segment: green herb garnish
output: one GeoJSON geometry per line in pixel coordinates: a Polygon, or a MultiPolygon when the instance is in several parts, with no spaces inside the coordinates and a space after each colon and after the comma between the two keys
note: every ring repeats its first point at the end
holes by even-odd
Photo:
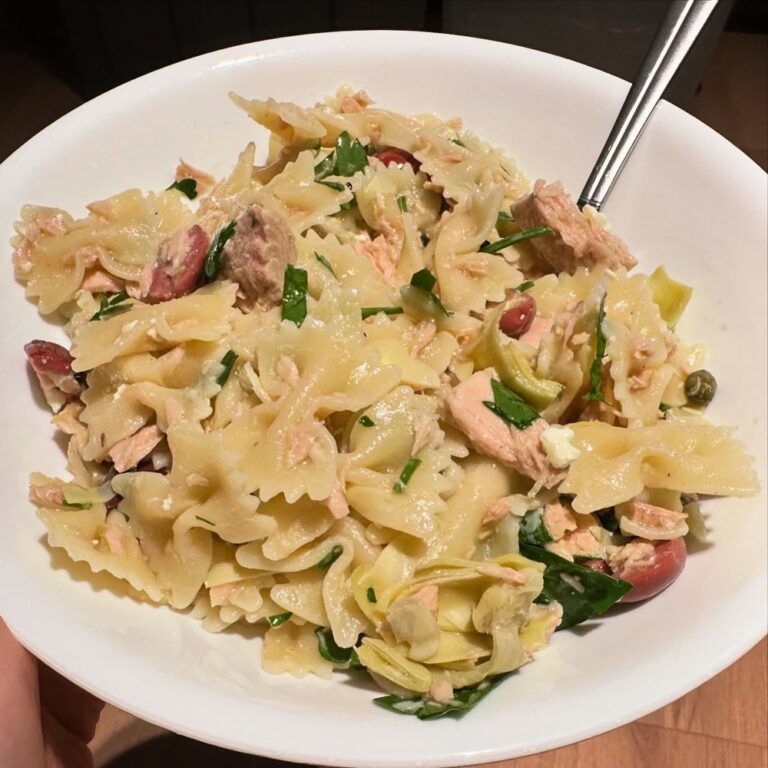
{"type": "Polygon", "coordinates": [[[374,703],[384,708],[399,714],[413,715],[423,720],[434,719],[453,713],[462,714],[470,710],[513,672],[508,672],[487,678],[476,684],[455,690],[451,699],[445,702],[438,702],[425,697],[404,697],[396,695],[390,695],[374,699],[374,703]]]}
{"type": "Polygon", "coordinates": [[[196,187],[197,187],[197,183],[195,179],[189,178],[186,178],[176,181],[166,188],[168,190],[175,189],[183,193],[188,199],[195,199],[198,194],[196,187]]]}
{"type": "Polygon", "coordinates": [[[336,140],[335,150],[327,155],[315,168],[315,181],[320,182],[328,176],[351,176],[367,166],[367,150],[357,139],[352,140],[348,131],[343,131],[336,140]]]}
{"type": "Polygon", "coordinates": [[[277,627],[288,621],[293,615],[293,613],[289,611],[284,613],[273,615],[266,618],[271,627],[277,627]]]}
{"type": "Polygon", "coordinates": [[[479,250],[485,253],[494,254],[510,246],[531,238],[542,236],[550,236],[554,234],[553,230],[547,226],[541,226],[522,231],[501,239],[493,243],[482,245],[479,250]]]}
{"type": "Polygon", "coordinates": [[[217,524],[216,523],[208,519],[198,515],[195,515],[196,519],[211,526],[215,526],[217,524]]]}
{"type": "Polygon", "coordinates": [[[337,277],[335,272],[332,266],[326,257],[316,251],[314,254],[317,261],[323,265],[334,277],[337,277]]]}
{"type": "Polygon", "coordinates": [[[407,485],[416,470],[422,462],[417,458],[411,458],[406,464],[393,488],[394,493],[404,493],[407,485]]]}
{"type": "Polygon", "coordinates": [[[491,385],[494,397],[493,401],[482,401],[486,407],[506,422],[521,430],[526,429],[540,417],[539,412],[516,393],[507,387],[497,379],[491,379],[491,385]]]}
{"type": "Polygon", "coordinates": [[[235,230],[236,222],[232,220],[220,230],[215,236],[210,245],[205,259],[203,271],[204,282],[208,283],[214,280],[218,273],[220,268],[221,254],[226,243],[233,235],[235,230]]]}
{"type": "Polygon", "coordinates": [[[546,604],[556,601],[562,605],[563,617],[558,629],[564,629],[580,623],[591,617],[604,613],[632,588],[631,584],[578,564],[569,561],[541,547],[521,543],[520,552],[523,556],[545,564],[544,585],[542,592],[534,602],[546,604]]]}
{"type": "Polygon", "coordinates": [[[590,372],[591,386],[589,392],[583,396],[583,400],[594,401],[606,401],[601,389],[602,381],[602,360],[605,355],[606,343],[606,338],[602,326],[606,315],[605,308],[606,297],[604,295],[600,304],[596,326],[595,356],[590,368],[590,372]]]}
{"type": "Polygon", "coordinates": [[[506,211],[500,211],[497,215],[497,221],[508,222],[515,222],[514,216],[510,213],[506,211]]]}
{"type": "Polygon", "coordinates": [[[367,588],[366,594],[367,598],[370,603],[377,603],[377,599],[374,588],[372,586],[367,588]]]}
{"type": "Polygon", "coordinates": [[[673,406],[670,405],[662,402],[659,405],[659,410],[663,413],[665,413],[669,411],[673,406]]]}
{"type": "Polygon", "coordinates": [[[364,414],[359,420],[359,423],[364,427],[369,428],[375,426],[375,422],[371,418],[364,414]]]}
{"type": "Polygon", "coordinates": [[[234,351],[230,350],[223,357],[219,363],[225,368],[216,378],[216,382],[219,386],[223,386],[228,379],[238,356],[234,351]]]}
{"type": "Polygon", "coordinates": [[[346,189],[345,185],[339,182],[327,181],[322,180],[317,182],[332,189],[336,191],[341,192],[345,191],[346,189]]]}
{"type": "Polygon", "coordinates": [[[404,311],[402,307],[363,307],[361,310],[362,319],[366,319],[377,314],[395,315],[402,314],[404,311]]]}
{"type": "Polygon", "coordinates": [[[446,309],[438,297],[433,293],[433,289],[437,281],[436,277],[426,268],[425,268],[413,274],[410,285],[423,291],[428,295],[430,299],[447,317],[453,313],[446,309]]]}
{"type": "Polygon", "coordinates": [[[321,657],[333,664],[336,667],[342,669],[365,669],[364,665],[361,663],[357,654],[355,648],[341,648],[335,641],[331,629],[323,627],[318,627],[315,631],[318,641],[318,651],[321,657]]]}
{"type": "Polygon", "coordinates": [[[331,550],[317,563],[315,567],[321,570],[326,570],[340,557],[343,552],[343,546],[339,544],[333,546],[331,550]]]}
{"type": "Polygon", "coordinates": [[[306,270],[288,265],[285,271],[281,315],[282,319],[291,321],[299,327],[304,322],[307,312],[307,298],[308,279],[306,270]]]}
{"type": "Polygon", "coordinates": [[[525,292],[535,285],[534,281],[528,280],[522,283],[515,288],[516,291],[521,292],[525,292]]]}
{"type": "Polygon", "coordinates": [[[121,292],[110,297],[105,296],[101,298],[99,310],[89,319],[92,321],[101,320],[131,309],[131,304],[124,304],[129,297],[127,293],[121,292]]]}
{"type": "Polygon", "coordinates": [[[407,198],[404,196],[399,196],[397,199],[397,205],[400,212],[404,213],[408,213],[408,207],[407,198]]]}
{"type": "Polygon", "coordinates": [[[541,546],[554,540],[545,524],[541,508],[527,513],[520,523],[519,530],[519,542],[535,546],[541,546]]]}

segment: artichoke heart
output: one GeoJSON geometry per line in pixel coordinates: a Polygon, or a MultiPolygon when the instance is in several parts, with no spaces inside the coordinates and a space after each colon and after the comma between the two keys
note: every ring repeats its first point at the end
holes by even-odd
{"type": "Polygon", "coordinates": [[[509,308],[509,303],[500,304],[489,316],[478,339],[466,353],[472,359],[478,369],[493,367],[503,383],[536,408],[542,410],[555,400],[563,392],[563,385],[555,381],[538,378],[519,346],[517,341],[503,334],[499,327],[499,320],[504,311],[509,308]]]}

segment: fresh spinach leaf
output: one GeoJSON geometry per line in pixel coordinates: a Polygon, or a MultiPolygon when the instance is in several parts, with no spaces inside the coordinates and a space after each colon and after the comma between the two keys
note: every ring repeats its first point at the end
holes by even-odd
{"type": "Polygon", "coordinates": [[[537,509],[527,513],[520,522],[519,531],[519,540],[521,544],[526,544],[536,546],[542,546],[553,541],[553,539],[544,521],[542,509],[537,509]]]}
{"type": "Polygon", "coordinates": [[[544,574],[544,587],[536,602],[546,604],[555,601],[559,602],[563,609],[563,617],[558,629],[565,629],[576,625],[594,616],[602,614],[613,605],[632,588],[631,584],[567,560],[540,547],[521,543],[520,554],[532,560],[543,563],[546,567],[544,574]]]}
{"type": "Polygon", "coordinates": [[[425,292],[433,303],[448,317],[453,313],[446,309],[438,297],[433,293],[433,289],[438,279],[426,268],[425,268],[413,274],[410,283],[411,286],[419,289],[425,292]]]}
{"type": "Polygon", "coordinates": [[[497,686],[513,673],[509,672],[490,677],[474,685],[458,689],[454,693],[452,699],[445,702],[439,702],[423,697],[404,697],[396,695],[385,696],[374,699],[374,703],[384,708],[399,714],[414,715],[422,720],[439,718],[449,714],[464,714],[475,706],[497,686]]]}
{"type": "Polygon", "coordinates": [[[228,379],[238,356],[234,351],[229,350],[224,356],[220,362],[224,369],[216,378],[216,382],[219,386],[223,386],[228,379]]]}
{"type": "Polygon", "coordinates": [[[291,321],[299,327],[304,322],[307,312],[307,300],[308,278],[306,270],[288,264],[285,271],[281,313],[282,319],[291,321]]]}
{"type": "Polygon", "coordinates": [[[333,664],[336,667],[342,669],[365,669],[364,665],[361,663],[357,654],[355,648],[342,648],[335,643],[331,629],[323,627],[319,627],[314,631],[318,640],[318,651],[321,657],[333,664]]]}
{"type": "Polygon", "coordinates": [[[583,396],[583,400],[594,401],[606,401],[601,389],[602,381],[602,361],[605,355],[606,343],[606,339],[603,328],[603,323],[606,314],[605,309],[605,304],[606,298],[604,295],[600,304],[596,326],[595,356],[590,368],[590,372],[591,386],[589,392],[583,396]]]}
{"type": "Polygon", "coordinates": [[[175,189],[183,193],[188,199],[194,199],[198,196],[197,187],[197,183],[195,179],[189,178],[185,178],[180,180],[176,181],[166,188],[168,190],[175,189]]]}
{"type": "Polygon", "coordinates": [[[506,422],[521,430],[525,430],[540,417],[539,412],[515,392],[496,379],[491,379],[491,385],[494,397],[493,401],[482,401],[486,407],[506,422]]]}
{"type": "Polygon", "coordinates": [[[203,274],[204,282],[208,283],[214,280],[218,273],[220,268],[221,254],[225,245],[234,233],[236,225],[235,220],[232,220],[220,230],[215,236],[209,247],[204,263],[203,274]]]}

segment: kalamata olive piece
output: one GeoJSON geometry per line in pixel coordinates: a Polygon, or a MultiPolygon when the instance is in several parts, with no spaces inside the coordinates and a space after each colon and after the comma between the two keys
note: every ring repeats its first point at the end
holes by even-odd
{"type": "Polygon", "coordinates": [[[614,576],[632,584],[633,588],[622,598],[623,602],[638,602],[654,596],[662,591],[678,578],[685,566],[687,555],[684,538],[661,541],[644,541],[635,539],[624,547],[651,545],[653,550],[649,557],[627,558],[620,566],[612,568],[614,576]]]}
{"type": "Polygon", "coordinates": [[[180,297],[190,293],[196,289],[203,270],[209,244],[208,234],[198,225],[194,225],[187,230],[178,232],[161,243],[147,299],[149,303],[161,302],[180,297]]]}
{"type": "Polygon", "coordinates": [[[33,340],[24,345],[24,350],[35,373],[57,376],[72,374],[71,364],[73,359],[69,351],[60,345],[52,342],[40,340],[33,340]]]}
{"type": "Polygon", "coordinates": [[[410,164],[414,171],[418,172],[421,164],[409,153],[400,149],[392,147],[388,147],[378,151],[375,156],[387,167],[392,163],[399,165],[410,164]]]}
{"type": "Polygon", "coordinates": [[[686,379],[684,385],[685,394],[689,402],[695,405],[707,405],[714,398],[717,388],[717,383],[713,375],[709,371],[701,369],[691,373],[686,379]]]}
{"type": "Polygon", "coordinates": [[[518,293],[512,300],[511,304],[502,314],[499,321],[499,329],[506,335],[513,338],[518,338],[526,332],[530,327],[536,314],[536,303],[534,299],[526,293],[518,293]]]}

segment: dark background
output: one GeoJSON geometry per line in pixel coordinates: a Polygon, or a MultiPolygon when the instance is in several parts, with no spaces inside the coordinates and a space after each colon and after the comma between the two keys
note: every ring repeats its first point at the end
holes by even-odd
{"type": "MultiPolygon", "coordinates": [[[[665,0],[0,0],[0,49],[29,55],[65,82],[84,100],[147,72],[202,53],[255,40],[333,30],[372,29],[405,29],[444,32],[494,39],[555,53],[631,80],[669,3],[665,0]]],[[[691,97],[722,28],[761,33],[768,31],[768,4],[762,0],[723,0],[672,97],[682,105],[691,97]]]]}
{"type": "MultiPolygon", "coordinates": [[[[489,38],[549,52],[602,69],[631,81],[668,6],[668,0],[0,0],[0,160],[63,113],[104,91],[147,72],[202,53],[250,41],[315,32],[358,29],[413,29],[489,38]]],[[[766,167],[766,92],[768,4],[765,0],[723,0],[667,96],[723,133],[766,167]]],[[[223,768],[284,765],[220,750],[169,734],[127,752],[109,763],[109,768],[148,768],[177,765],[223,768]]],[[[139,731],[121,737],[124,746],[148,735],[139,731]]],[[[119,753],[119,734],[113,738],[116,747],[99,751],[103,754],[119,753]]],[[[504,98],[503,83],[499,83],[499,98],[504,98]]]]}

